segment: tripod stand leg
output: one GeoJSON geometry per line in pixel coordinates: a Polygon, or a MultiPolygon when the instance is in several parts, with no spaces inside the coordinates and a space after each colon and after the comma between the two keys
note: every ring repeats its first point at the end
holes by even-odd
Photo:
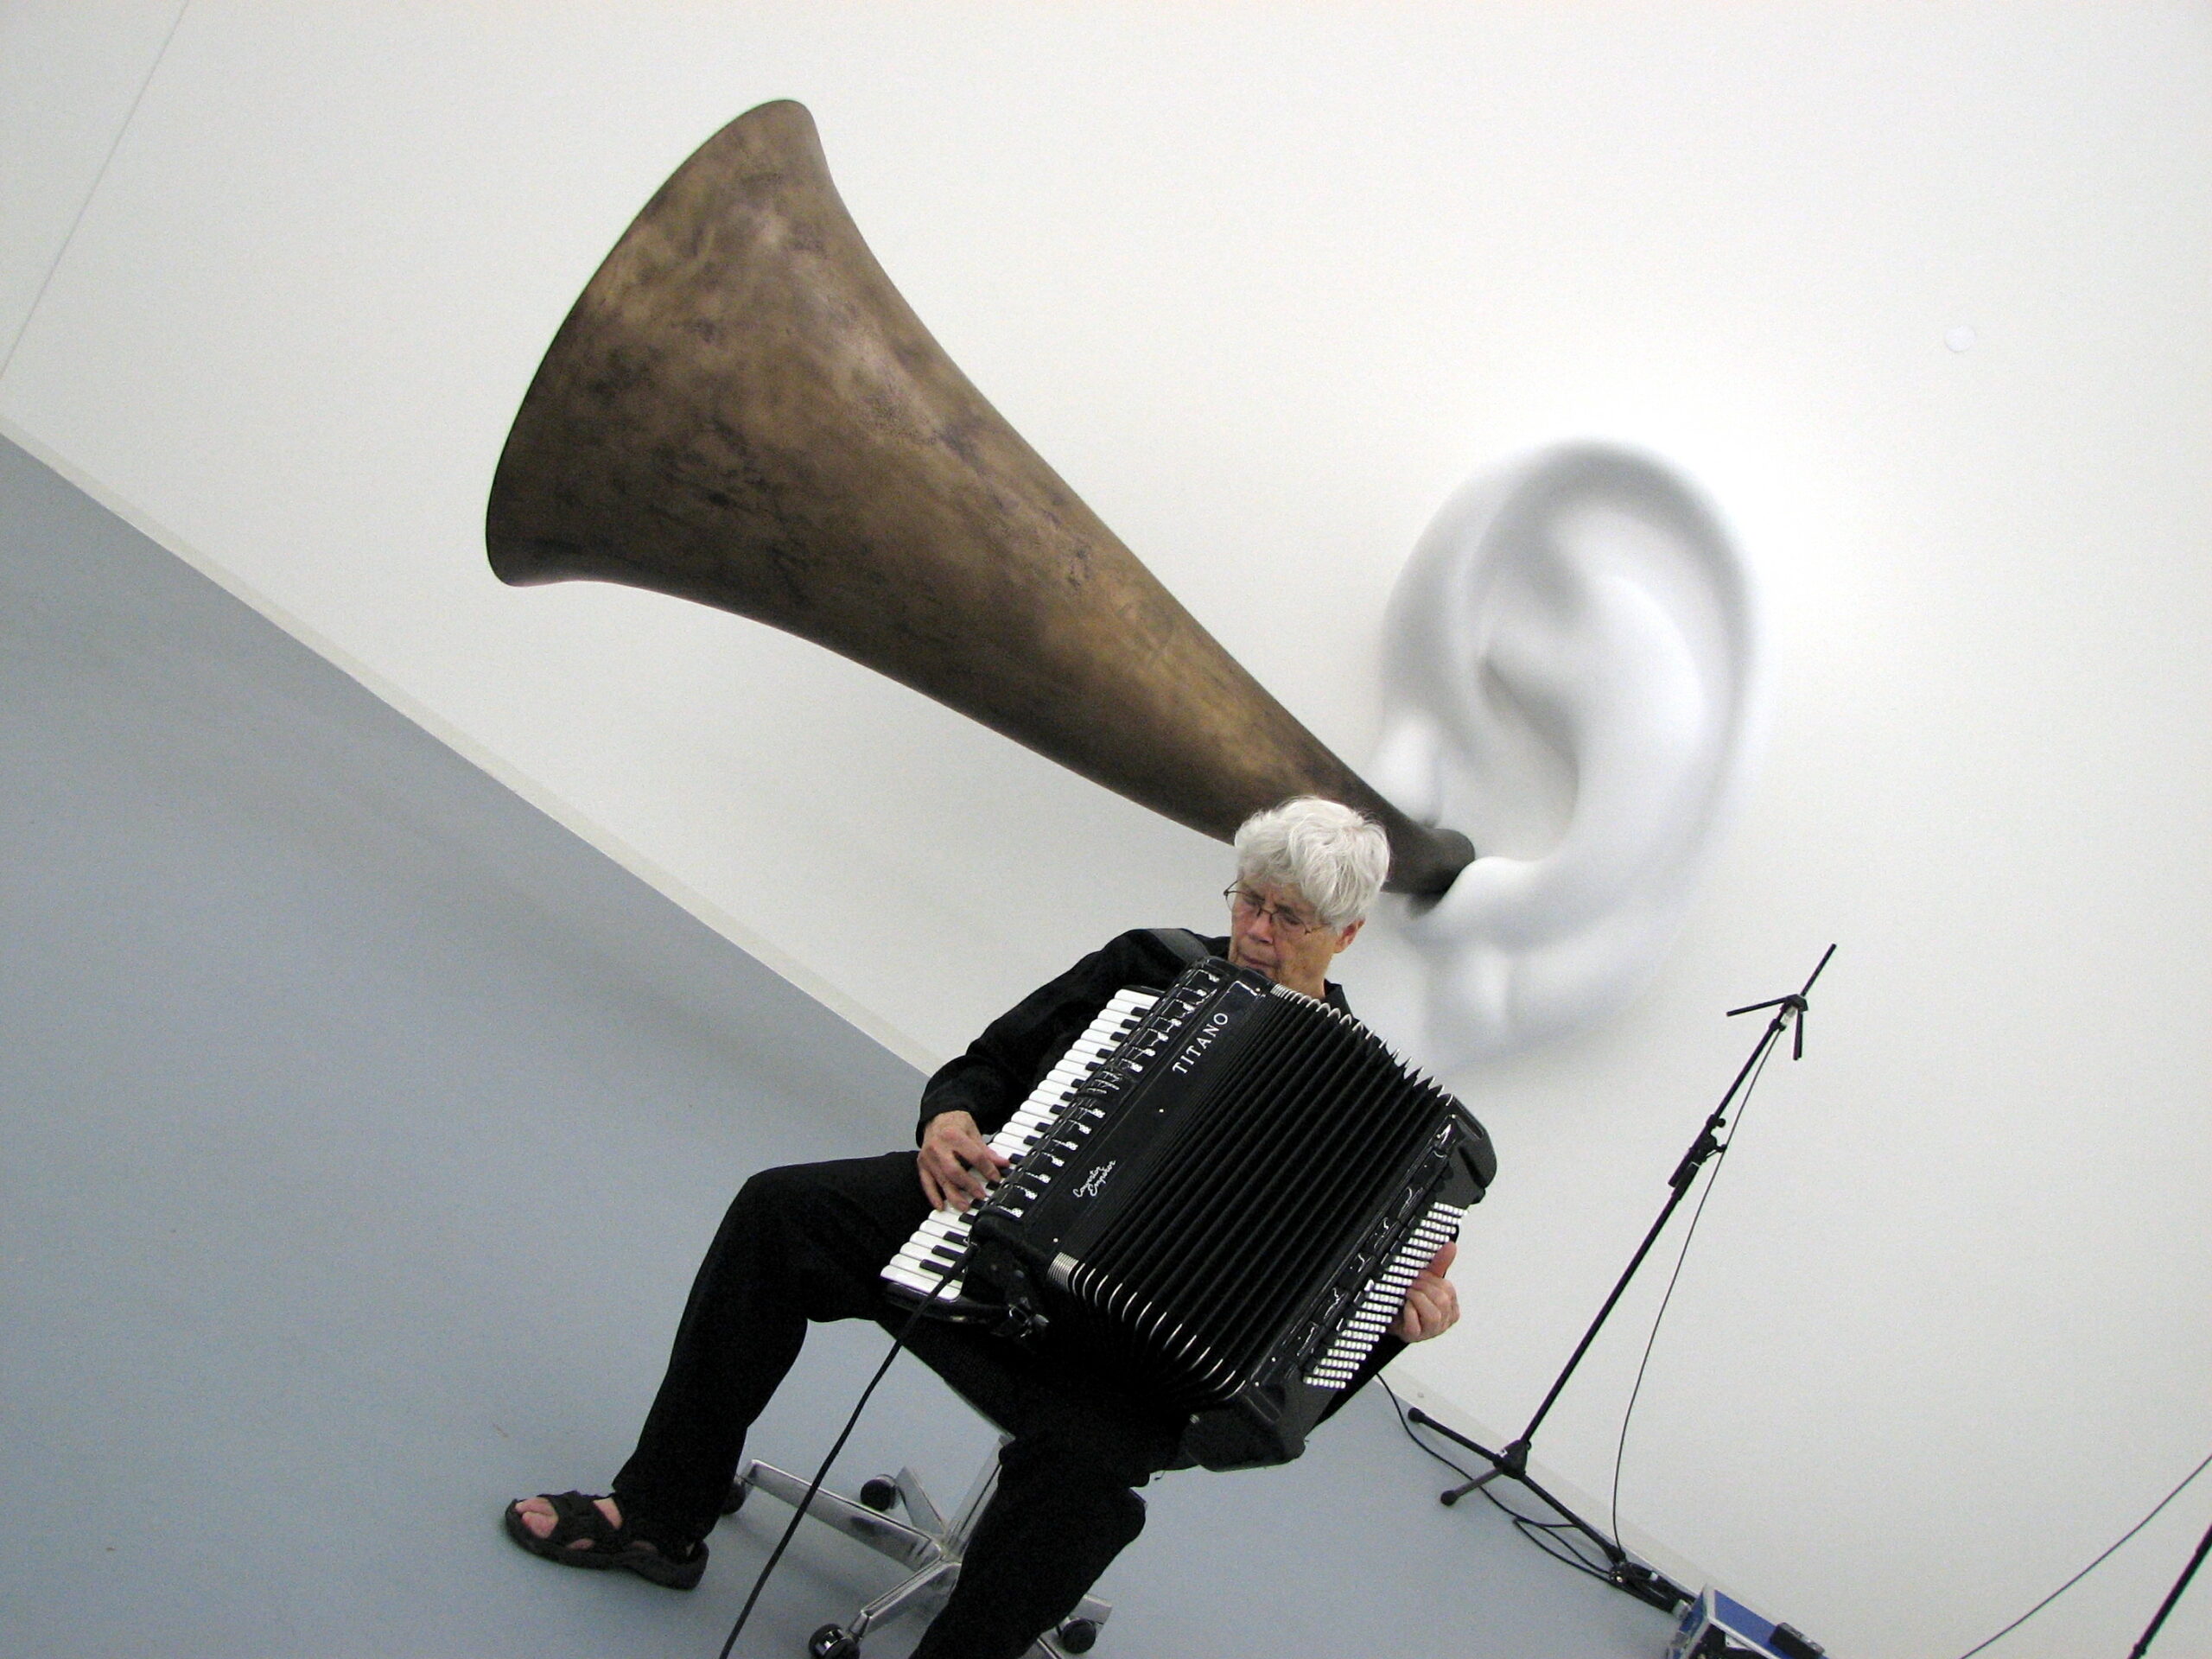
{"type": "Polygon", "coordinates": [[[1449,1508],[1463,1497],[1504,1475],[1518,1479],[1524,1478],[1529,1441],[1525,1436],[1496,1453],[1445,1426],[1416,1408],[1410,1414],[1412,1423],[1433,1429],[1491,1463],[1491,1469],[1440,1495],[1440,1502],[1449,1508]]]}
{"type": "Polygon", "coordinates": [[[2141,1637],[2130,1653],[2129,1659],[2141,1659],[2169,1615],[2181,1599],[2195,1574],[2212,1549],[2212,1529],[2208,1529],[2206,1535],[2141,1637]]]}
{"type": "Polygon", "coordinates": [[[1453,1505],[1463,1497],[1485,1486],[1507,1472],[1502,1465],[1461,1484],[1440,1494],[1439,1502],[1447,1507],[1453,1505]]]}

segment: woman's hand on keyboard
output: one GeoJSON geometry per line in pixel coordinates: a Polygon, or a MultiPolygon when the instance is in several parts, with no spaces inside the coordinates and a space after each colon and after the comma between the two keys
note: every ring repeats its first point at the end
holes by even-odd
{"type": "Polygon", "coordinates": [[[924,1135],[918,1161],[920,1185],[933,1208],[950,1206],[961,1211],[983,1198],[1010,1161],[991,1149],[969,1113],[953,1109],[932,1117],[924,1135]]]}

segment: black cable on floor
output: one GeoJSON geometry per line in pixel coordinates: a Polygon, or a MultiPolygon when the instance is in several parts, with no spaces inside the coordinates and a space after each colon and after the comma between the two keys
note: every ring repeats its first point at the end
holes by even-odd
{"type": "Polygon", "coordinates": [[[895,1336],[892,1346],[859,1398],[842,1428],[798,1503],[788,1525],[760,1571],[716,1659],[728,1659],[768,1580],[827,1478],[830,1469],[849,1440],[873,1393],[911,1337],[927,1304],[918,1305],[902,1330],[895,1336]]]}
{"type": "MultiPolygon", "coordinates": [[[[1652,1325],[1623,1418],[1612,1478],[1611,1530],[1616,1548],[1620,1548],[1618,1510],[1620,1477],[1629,1425],[1656,1340],[1701,1215],[1720,1172],[1717,1164],[1694,1212],[1652,1325]]],[[[2089,1563],[2011,1623],[1957,1657],[1973,1659],[2043,1611],[2090,1574],[2144,1529],[2212,1464],[2209,1453],[2137,1522],[2089,1563]]],[[[1524,1537],[1568,1566],[1611,1584],[1611,1571],[1594,1565],[1566,1541],[1573,1529],[1567,1522],[1545,1522],[1503,1503],[1485,1484],[1475,1488],[1510,1520],[1524,1537]]],[[[1421,1438],[1386,1377],[1376,1377],[1390,1400],[1402,1431],[1416,1446],[1466,1482],[1476,1479],[1471,1472],[1421,1438]]],[[[1745,1113],[1770,1056],[1762,1057],[1745,1090],[1723,1154],[1741,1130],[1745,1113]]]]}
{"type": "MultiPolygon", "coordinates": [[[[1621,1471],[1629,1427],[1656,1342],[1706,1205],[1719,1178],[1720,1165],[1741,1128],[1745,1113],[1772,1052],[1763,1053],[1742,1091],[1735,1118],[1688,1226],[1662,1299],[1655,1314],[1622,1422],[1612,1472],[1610,1530],[1615,1548],[1627,1554],[1619,1536],[1618,1504],[1621,1471]]],[[[1485,1484],[1476,1487],[1493,1506],[1510,1517],[1524,1537],[1567,1565],[1610,1584],[1617,1583],[1611,1562],[1595,1563],[1572,1541],[1581,1535],[1570,1521],[1547,1522],[1505,1504],[1485,1484]]],[[[1396,1410],[1402,1430],[1417,1446],[1469,1482],[1476,1477],[1421,1440],[1406,1417],[1402,1403],[1385,1379],[1377,1376],[1396,1410]]]]}
{"type": "MultiPolygon", "coordinates": [[[[1599,1564],[1582,1554],[1574,1541],[1581,1536],[1571,1522],[1560,1521],[1548,1522],[1514,1509],[1495,1495],[1487,1485],[1476,1488],[1493,1507],[1510,1518],[1516,1530],[1529,1541],[1569,1567],[1610,1584],[1613,1582],[1610,1563],[1599,1564]]],[[[1423,1440],[1408,1418],[1402,1402],[1385,1378],[1378,1376],[1376,1379],[1391,1401],[1402,1428],[1412,1443],[1465,1481],[1475,1478],[1469,1471],[1423,1440]]]]}
{"type": "Polygon", "coordinates": [[[1959,1659],[1972,1659],[2026,1623],[2079,1583],[2142,1530],[2212,1463],[2212,1455],[2209,1455],[2139,1522],[2101,1554],[2018,1618],[1961,1656],[1959,1659]]]}

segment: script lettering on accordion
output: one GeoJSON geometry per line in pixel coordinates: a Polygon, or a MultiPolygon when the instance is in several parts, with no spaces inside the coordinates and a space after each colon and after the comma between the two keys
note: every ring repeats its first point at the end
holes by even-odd
{"type": "Polygon", "coordinates": [[[1011,1283],[1050,1319],[1050,1338],[1166,1405],[1194,1414],[1185,1449],[1212,1467],[1250,1466],[1298,1456],[1306,1431],[1376,1354],[1414,1277],[1452,1235],[1496,1173],[1488,1136],[1463,1105],[1346,1014],[1217,960],[1191,969],[1164,993],[1123,992],[1099,1018],[1120,1036],[1103,1039],[1098,1024],[1075,1046],[1017,1160],[987,1201],[965,1216],[933,1215],[885,1271],[893,1288],[947,1318],[998,1319],[1011,1283]],[[991,1270],[970,1279],[969,1266],[988,1254],[991,1270]]]}

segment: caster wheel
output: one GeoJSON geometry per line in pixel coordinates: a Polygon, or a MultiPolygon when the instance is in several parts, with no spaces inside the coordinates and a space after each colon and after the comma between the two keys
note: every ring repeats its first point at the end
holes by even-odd
{"type": "Polygon", "coordinates": [[[811,1659],[858,1659],[861,1650],[859,1640],[841,1626],[832,1624],[818,1628],[808,1640],[808,1652],[811,1659]]]}
{"type": "Polygon", "coordinates": [[[734,1480],[721,1503],[721,1513],[726,1516],[736,1512],[744,1503],[747,1490],[743,1480],[734,1480]]]}
{"type": "Polygon", "coordinates": [[[1057,1634],[1059,1645],[1071,1654],[1084,1654],[1095,1645],[1099,1634],[1099,1625],[1093,1621],[1084,1618],[1071,1618],[1059,1626],[1057,1634]]]}
{"type": "Polygon", "coordinates": [[[879,1513],[889,1513],[897,1499],[898,1489],[895,1478],[878,1475],[864,1482],[859,1491],[859,1501],[867,1507],[879,1513]]]}

